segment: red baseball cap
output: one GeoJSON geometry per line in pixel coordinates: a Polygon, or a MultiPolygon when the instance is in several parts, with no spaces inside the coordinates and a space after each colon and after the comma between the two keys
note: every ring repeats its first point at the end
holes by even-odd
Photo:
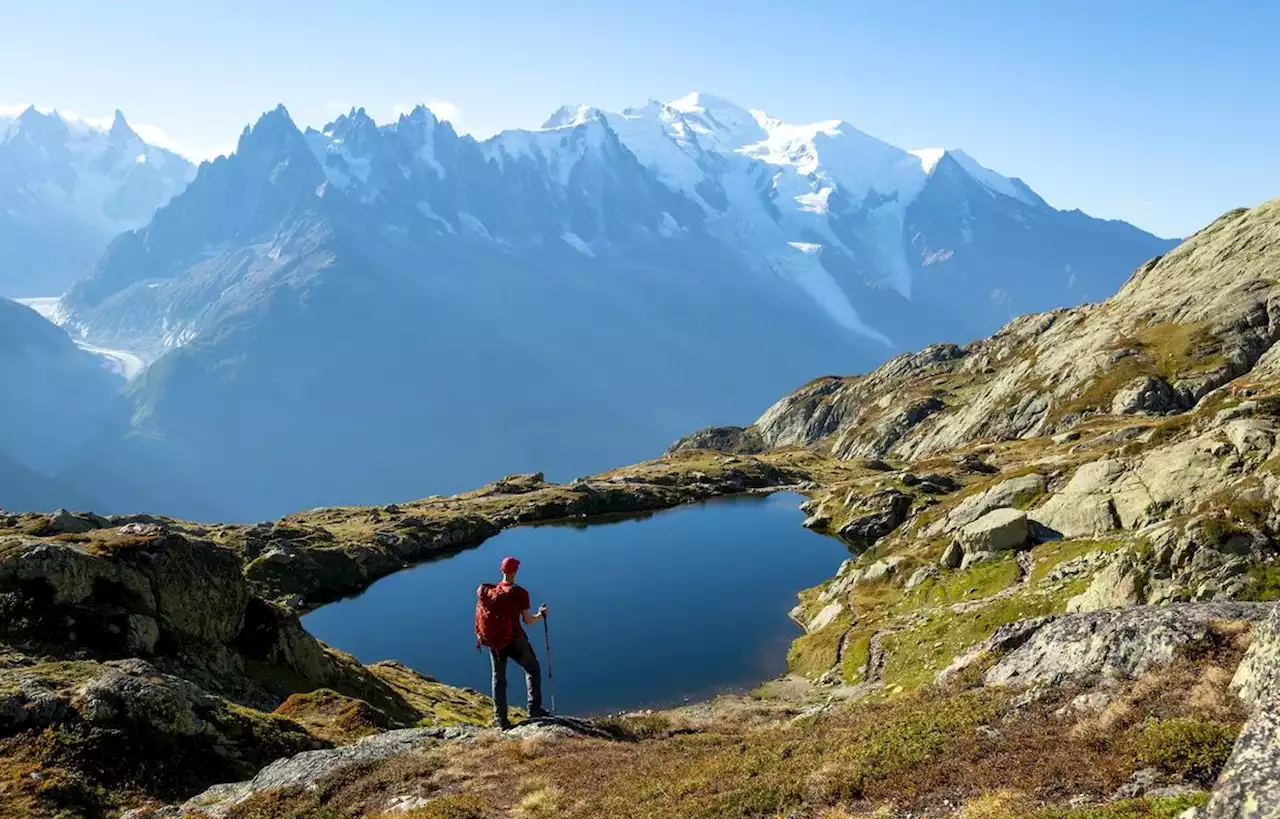
{"type": "Polygon", "coordinates": [[[508,574],[515,573],[519,568],[520,562],[517,558],[509,556],[503,559],[500,566],[501,573],[508,574]]]}

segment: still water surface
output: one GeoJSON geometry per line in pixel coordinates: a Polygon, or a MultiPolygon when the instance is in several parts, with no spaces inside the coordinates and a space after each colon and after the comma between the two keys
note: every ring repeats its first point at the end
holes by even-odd
{"type": "MultiPolygon", "coordinates": [[[[530,591],[533,607],[548,603],[558,711],[586,715],[664,705],[750,687],[784,672],[787,648],[801,632],[787,617],[799,591],[831,577],[848,553],[839,541],[803,529],[798,495],[780,494],[765,498],[726,499],[664,511],[651,516],[585,526],[542,526],[511,529],[471,550],[394,574],[375,583],[360,596],[325,606],[303,619],[312,634],[368,663],[393,658],[444,682],[489,691],[488,655],[476,652],[474,636],[475,588],[482,582],[497,582],[501,557],[513,554],[523,562],[518,582],[530,591]]],[[[528,630],[543,666],[544,690],[549,695],[543,626],[540,622],[528,630]]],[[[517,665],[509,664],[511,703],[523,707],[524,679],[517,665]]]]}

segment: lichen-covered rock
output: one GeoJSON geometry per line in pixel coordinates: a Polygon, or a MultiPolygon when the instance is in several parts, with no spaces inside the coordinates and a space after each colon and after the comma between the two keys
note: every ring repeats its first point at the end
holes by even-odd
{"type": "Polygon", "coordinates": [[[517,739],[558,740],[576,738],[615,739],[614,735],[600,727],[590,720],[575,717],[551,716],[526,720],[507,732],[506,735],[517,739]]]}
{"type": "Polygon", "coordinates": [[[1138,532],[1137,546],[1119,550],[1094,576],[1088,588],[1068,603],[1067,611],[1079,612],[1141,604],[1157,604],[1181,601],[1236,599],[1253,581],[1248,571],[1273,553],[1274,543],[1260,533],[1243,529],[1229,529],[1215,518],[1199,518],[1178,525],[1166,523],[1149,526],[1138,532]]]}
{"type": "Polygon", "coordinates": [[[938,532],[949,532],[973,522],[994,509],[1006,507],[1020,507],[1045,493],[1046,484],[1044,476],[1039,474],[1029,474],[1003,481],[966,499],[952,509],[938,528],[938,532]]]}
{"type": "Polygon", "coordinates": [[[123,537],[104,540],[94,551],[76,544],[31,540],[10,540],[0,552],[0,590],[23,595],[29,615],[55,616],[71,627],[60,637],[72,643],[84,643],[112,655],[153,649],[162,635],[179,644],[195,642],[219,645],[232,641],[241,630],[249,595],[235,555],[206,541],[193,540],[177,534],[150,538],[123,537]]]}
{"type": "Polygon", "coordinates": [[[80,534],[106,527],[110,525],[108,520],[96,514],[80,512],[80,513],[73,512],[59,508],[51,516],[47,525],[47,530],[52,534],[80,534]]]}
{"type": "Polygon", "coordinates": [[[961,529],[959,536],[967,552],[996,551],[1015,549],[1026,544],[1030,537],[1030,529],[1026,513],[1020,510],[1011,508],[1003,508],[990,511],[961,529]]]}
{"type": "Polygon", "coordinates": [[[941,575],[937,566],[928,565],[920,567],[909,577],[904,586],[905,590],[909,591],[919,586],[930,579],[935,579],[941,575]]]}
{"type": "Polygon", "coordinates": [[[1269,618],[1255,629],[1252,644],[1233,681],[1243,698],[1255,707],[1243,729],[1207,803],[1197,815],[1202,819],[1258,819],[1280,816],[1280,718],[1280,608],[1273,606],[1269,618]]]}
{"type": "Polygon", "coordinates": [[[850,519],[838,529],[838,535],[847,542],[859,549],[870,548],[875,542],[889,534],[904,522],[911,507],[911,496],[896,490],[890,489],[875,492],[865,497],[856,499],[853,506],[849,511],[850,519]]]}
{"type": "Polygon", "coordinates": [[[1096,536],[1120,528],[1109,489],[1125,468],[1124,463],[1113,459],[1106,459],[1081,465],[1061,492],[1053,495],[1029,515],[1034,521],[1067,538],[1096,536]]]}
{"type": "Polygon", "coordinates": [[[964,560],[965,552],[963,545],[958,541],[953,541],[946,547],[939,561],[941,567],[952,569],[959,568],[964,560]]]}
{"type": "Polygon", "coordinates": [[[839,601],[829,603],[814,616],[812,620],[802,624],[807,632],[814,632],[819,631],[834,622],[844,610],[844,606],[839,601]]]}
{"type": "Polygon", "coordinates": [[[195,736],[212,731],[205,717],[221,706],[221,701],[185,680],[161,673],[158,669],[140,660],[123,660],[105,664],[100,675],[91,680],[77,692],[74,703],[76,709],[89,723],[104,725],[130,723],[145,732],[168,735],[195,736]]]}
{"type": "Polygon", "coordinates": [[[1143,412],[1160,414],[1182,408],[1178,393],[1161,377],[1146,375],[1133,379],[1117,392],[1110,407],[1112,414],[1119,415],[1139,413],[1143,412]]]}
{"type": "MultiPolygon", "coordinates": [[[[1143,606],[1067,615],[1042,620],[1030,633],[1019,633],[1020,644],[999,660],[985,675],[985,684],[1026,686],[1037,684],[1057,684],[1073,679],[1099,677],[1133,678],[1155,667],[1170,663],[1182,647],[1210,639],[1210,625],[1216,621],[1259,621],[1271,613],[1270,605],[1243,603],[1190,603],[1162,606],[1143,606]]],[[[999,633],[982,648],[988,651],[1000,649],[999,639],[1005,639],[999,633]]]]}
{"type": "Polygon", "coordinates": [[[893,556],[882,560],[879,560],[866,567],[863,571],[859,583],[874,583],[896,573],[899,567],[906,559],[901,556],[893,556]]]}
{"type": "Polygon", "coordinates": [[[273,790],[312,787],[323,778],[355,766],[364,765],[437,747],[441,742],[455,742],[473,739],[480,734],[478,729],[462,727],[404,729],[378,734],[344,747],[306,752],[274,762],[261,770],[253,779],[245,782],[215,786],[181,805],[135,812],[136,819],[167,819],[171,817],[206,816],[219,817],[255,794],[273,790]]]}
{"type": "Polygon", "coordinates": [[[1067,612],[1087,612],[1111,608],[1119,608],[1136,604],[1144,600],[1143,576],[1137,560],[1131,555],[1126,553],[1119,559],[1110,562],[1097,574],[1084,592],[1068,601],[1067,612]]]}
{"type": "Polygon", "coordinates": [[[1261,706],[1280,698],[1280,605],[1275,605],[1266,620],[1255,627],[1251,643],[1234,676],[1231,685],[1243,701],[1254,707],[1261,706]]]}
{"type": "Polygon", "coordinates": [[[967,569],[976,564],[992,559],[997,556],[996,552],[991,551],[985,550],[965,550],[962,560],[959,567],[962,571],[967,569]]]}
{"type": "MultiPolygon", "coordinates": [[[[898,568],[906,561],[904,557],[895,555],[872,563],[866,566],[859,567],[855,558],[843,562],[834,580],[818,597],[824,602],[843,600],[856,585],[878,582],[898,572],[898,568]]],[[[814,632],[818,628],[810,624],[806,629],[814,632]]],[[[835,620],[834,615],[827,622],[835,620]]]]}

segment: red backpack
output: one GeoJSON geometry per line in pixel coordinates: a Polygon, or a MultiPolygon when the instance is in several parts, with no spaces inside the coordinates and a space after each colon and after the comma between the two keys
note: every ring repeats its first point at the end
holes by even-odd
{"type": "Polygon", "coordinates": [[[475,627],[477,638],[477,648],[481,645],[500,651],[508,646],[514,638],[514,622],[508,601],[515,588],[514,586],[487,584],[479,585],[477,592],[477,603],[475,617],[475,627]]]}

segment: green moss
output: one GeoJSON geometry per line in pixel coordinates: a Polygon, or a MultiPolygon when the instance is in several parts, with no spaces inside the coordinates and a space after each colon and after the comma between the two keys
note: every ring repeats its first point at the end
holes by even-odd
{"type": "Polygon", "coordinates": [[[1032,814],[1028,819],[1174,819],[1189,808],[1202,806],[1207,801],[1208,793],[1197,793],[1158,799],[1145,799],[1125,800],[1101,806],[1074,808],[1046,808],[1032,814]]]}
{"type": "Polygon", "coordinates": [[[1192,717],[1151,722],[1142,729],[1135,743],[1135,756],[1140,764],[1159,768],[1166,772],[1207,786],[1212,784],[1231,752],[1238,733],[1238,727],[1224,723],[1192,717]]]}
{"type": "Polygon", "coordinates": [[[845,643],[845,647],[842,659],[842,676],[846,683],[857,684],[864,680],[870,654],[870,634],[863,633],[861,634],[850,634],[845,643]]]}
{"type": "Polygon", "coordinates": [[[98,663],[90,661],[55,661],[22,668],[24,673],[38,678],[55,688],[66,689],[79,686],[99,675],[103,670],[103,666],[98,663]]]}
{"type": "Polygon", "coordinates": [[[913,609],[934,605],[948,605],[961,602],[987,598],[1016,583],[1020,574],[1014,552],[1006,552],[996,558],[975,564],[966,570],[945,572],[940,577],[927,580],[907,594],[904,602],[913,609]]]}
{"type": "Polygon", "coordinates": [[[844,612],[833,622],[821,630],[805,635],[794,642],[789,650],[787,659],[789,670],[793,673],[808,677],[817,677],[834,667],[839,659],[840,642],[854,621],[851,614],[844,612]]]}
{"type": "Polygon", "coordinates": [[[1271,602],[1280,600],[1280,565],[1269,563],[1267,564],[1256,564],[1250,568],[1249,573],[1251,583],[1240,596],[1240,599],[1261,602],[1271,602]]]}

